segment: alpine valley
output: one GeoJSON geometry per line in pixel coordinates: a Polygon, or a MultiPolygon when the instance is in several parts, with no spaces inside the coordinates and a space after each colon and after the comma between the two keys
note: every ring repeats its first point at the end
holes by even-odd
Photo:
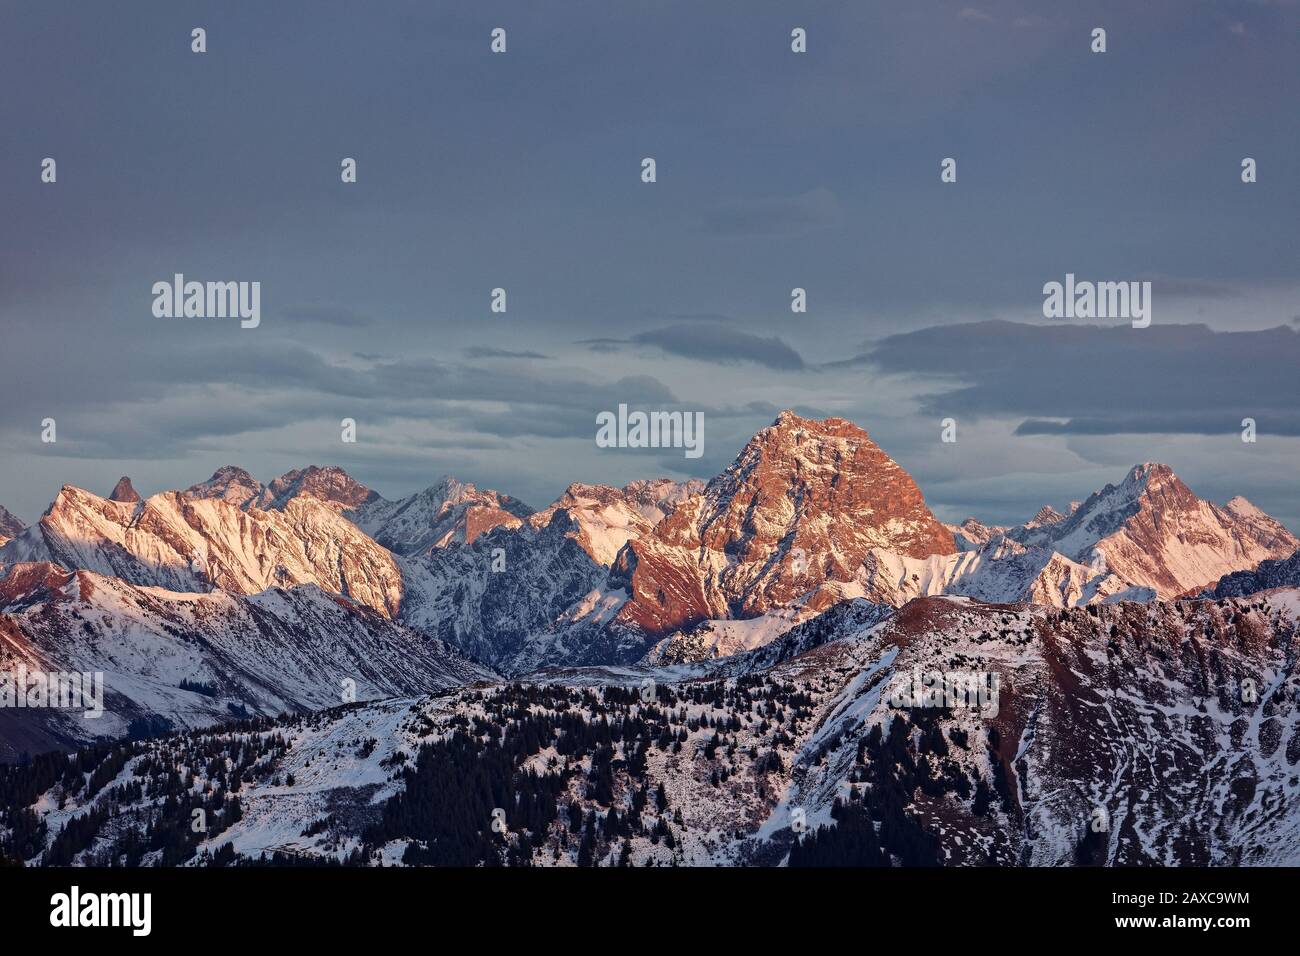
{"type": "Polygon", "coordinates": [[[621,488],[575,483],[543,510],[450,477],[404,500],[387,500],[336,467],[307,466],[265,484],[233,465],[188,488],[141,497],[126,477],[105,497],[68,484],[30,528],[0,507],[0,715],[0,861],[40,865],[869,865],[1300,865],[1300,540],[1245,499],[1203,501],[1167,465],[1143,462],[1062,512],[1046,507],[1017,527],[938,521],[914,480],[853,422],[783,413],[710,481],[638,480],[621,488]],[[49,705],[15,674],[103,674],[104,716],[49,705]],[[898,688],[928,674],[995,677],[994,707],[972,708],[943,694],[900,706],[898,688]]]}

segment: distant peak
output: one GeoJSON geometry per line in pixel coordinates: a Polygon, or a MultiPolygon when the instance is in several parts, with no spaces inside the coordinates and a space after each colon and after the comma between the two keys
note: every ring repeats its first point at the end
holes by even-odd
{"type": "Polygon", "coordinates": [[[451,475],[444,475],[433,487],[434,491],[441,497],[448,500],[455,500],[465,496],[472,496],[477,490],[472,483],[463,482],[451,475]]]}
{"type": "Polygon", "coordinates": [[[288,483],[318,477],[332,478],[336,477],[351,478],[342,468],[334,465],[320,466],[314,464],[301,469],[293,469],[281,476],[277,481],[288,483]]]}
{"type": "Polygon", "coordinates": [[[1052,524],[1061,521],[1065,516],[1049,505],[1044,505],[1035,515],[1031,520],[1031,524],[1039,525],[1052,524]]]}
{"type": "Polygon", "coordinates": [[[614,486],[581,482],[571,482],[554,504],[569,502],[579,498],[594,498],[598,500],[618,494],[620,490],[614,486]]]}
{"type": "Polygon", "coordinates": [[[1225,507],[1230,511],[1238,515],[1248,517],[1260,516],[1261,517],[1270,517],[1264,512],[1243,496],[1238,495],[1233,497],[1225,503],[1225,507]]]}
{"type": "Polygon", "coordinates": [[[308,497],[338,506],[354,508],[378,498],[378,494],[355,480],[341,467],[333,465],[321,466],[311,465],[305,468],[291,470],[273,481],[262,496],[265,504],[273,508],[282,508],[289,500],[299,497],[308,497]]]}
{"type": "Polygon", "coordinates": [[[829,440],[846,439],[870,442],[870,437],[864,429],[849,420],[834,416],[823,419],[806,418],[788,409],[782,411],[770,426],[756,434],[749,444],[771,444],[775,441],[795,440],[801,441],[810,436],[815,440],[829,440]]]}
{"type": "Polygon", "coordinates": [[[109,496],[109,500],[122,503],[136,503],[141,501],[141,497],[133,487],[129,477],[123,476],[119,480],[109,496]]]}
{"type": "Polygon", "coordinates": [[[246,470],[236,465],[223,465],[214,472],[209,481],[215,483],[232,482],[237,481],[251,483],[255,483],[256,479],[246,470]]]}
{"type": "Polygon", "coordinates": [[[466,505],[500,509],[520,519],[533,514],[533,510],[511,495],[488,488],[478,488],[473,482],[465,482],[446,474],[437,484],[420,493],[420,496],[437,500],[441,505],[451,507],[466,505]]]}
{"type": "Polygon", "coordinates": [[[1151,501],[1160,500],[1162,509],[1170,507],[1176,502],[1188,507],[1198,499],[1194,492],[1176,475],[1170,466],[1157,462],[1146,462],[1134,466],[1117,489],[1122,499],[1132,501],[1146,500],[1151,501]]]}
{"type": "Polygon", "coordinates": [[[664,500],[678,500],[703,491],[707,483],[697,477],[683,481],[665,477],[652,479],[637,479],[624,486],[621,491],[625,497],[654,498],[664,500]]]}
{"type": "Polygon", "coordinates": [[[1157,462],[1144,462],[1133,467],[1125,480],[1130,483],[1149,482],[1155,479],[1163,479],[1176,477],[1171,467],[1165,464],[1157,462]]]}
{"type": "Polygon", "coordinates": [[[830,416],[824,419],[819,419],[802,416],[789,408],[781,411],[773,422],[774,426],[790,425],[818,429],[848,425],[856,429],[861,430],[858,426],[846,419],[835,416],[830,416]]]}
{"type": "Polygon", "coordinates": [[[4,507],[0,505],[0,540],[7,538],[15,537],[25,529],[25,524],[4,507]]]}
{"type": "Polygon", "coordinates": [[[237,506],[241,506],[261,494],[264,490],[262,484],[243,468],[233,465],[226,465],[217,469],[208,480],[192,486],[184,491],[187,496],[206,499],[222,499],[237,506]]]}

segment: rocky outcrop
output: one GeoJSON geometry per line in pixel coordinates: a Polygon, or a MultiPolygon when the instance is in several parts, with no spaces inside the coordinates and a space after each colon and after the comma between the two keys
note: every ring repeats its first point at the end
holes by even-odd
{"type": "MultiPolygon", "coordinates": [[[[913,479],[880,449],[862,429],[843,419],[809,420],[787,411],[749,442],[732,464],[698,495],[684,501],[646,537],[629,542],[615,561],[612,577],[625,582],[632,598],[619,611],[619,621],[651,635],[665,634],[707,618],[752,617],[820,589],[827,582],[852,580],[866,553],[875,547],[913,558],[957,551],[952,533],[933,517],[913,479]]],[[[810,606],[821,609],[835,602],[812,596],[810,606]]]]}
{"type": "Polygon", "coordinates": [[[293,470],[272,481],[260,497],[258,504],[261,508],[282,510],[290,500],[306,497],[326,504],[338,511],[360,508],[379,499],[379,495],[355,480],[342,469],[336,466],[321,467],[313,465],[305,469],[293,470]]]}
{"type": "Polygon", "coordinates": [[[344,512],[346,516],[388,549],[403,556],[427,555],[438,549],[450,546],[471,544],[483,534],[497,527],[517,528],[533,513],[526,505],[511,496],[446,477],[436,485],[398,501],[390,501],[376,497],[344,512]]]}
{"type": "Polygon", "coordinates": [[[564,510],[575,524],[574,538],[594,560],[606,566],[612,565],[620,550],[628,541],[644,538],[661,521],[688,499],[703,492],[706,483],[698,480],[679,482],[669,479],[637,480],[619,489],[611,486],[574,483],[552,505],[528,519],[536,527],[547,525],[558,511],[564,510]]]}
{"type": "Polygon", "coordinates": [[[257,503],[265,493],[265,486],[245,470],[234,465],[228,465],[220,468],[206,481],[192,486],[184,491],[186,495],[193,498],[220,499],[241,508],[257,503]]]}
{"type": "Polygon", "coordinates": [[[123,476],[118,481],[109,496],[109,500],[120,503],[135,504],[142,500],[134,488],[129,477],[123,476]]]}
{"type": "Polygon", "coordinates": [[[26,527],[24,523],[2,506],[0,506],[0,546],[4,545],[7,541],[23,533],[26,527]]]}

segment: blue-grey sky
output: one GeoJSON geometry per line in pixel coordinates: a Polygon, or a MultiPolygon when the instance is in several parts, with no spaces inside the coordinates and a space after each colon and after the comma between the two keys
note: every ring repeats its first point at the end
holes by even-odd
{"type": "Polygon", "coordinates": [[[939,516],[1009,522],[1086,495],[1142,460],[1165,460],[1199,493],[1219,501],[1241,493],[1300,531],[1300,264],[1300,5],[1285,1],[792,3],[282,2],[268,3],[0,4],[0,502],[30,522],[66,481],[104,492],[125,472],[145,494],[202,480],[223,463],[240,464],[264,480],[307,463],[338,463],[389,498],[411,493],[450,473],[543,506],[573,480],[619,483],[656,474],[712,476],[781,408],[853,418],[914,475],[939,516]],[[705,455],[595,447],[595,415],[623,404],[705,411],[705,455]],[[1153,325],[1044,319],[1042,285],[1070,272],[1085,280],[1153,282],[1153,325]],[[151,285],[180,272],[192,279],[261,281],[262,324],[154,318],[151,285]],[[808,314],[790,313],[790,289],[807,288],[808,314]],[[807,29],[808,53],[790,52],[791,28],[807,29]],[[340,182],[341,158],[357,159],[358,183],[340,182]],[[957,158],[957,183],[940,183],[942,158],[957,158]],[[508,312],[488,310],[493,287],[507,289],[508,312]],[[57,159],[57,184],[40,182],[42,158],[57,159]],[[958,420],[958,442],[939,442],[944,417],[958,420]],[[1240,441],[1241,418],[1257,419],[1258,442],[1240,441]],[[489,32],[506,28],[508,52],[492,54],[489,32]],[[1242,184],[1239,164],[1255,157],[1259,182],[1242,184]],[[1090,52],[1090,31],[1107,29],[1107,53],[1090,52]],[[340,442],[342,418],[357,420],[357,443],[340,442]],[[644,156],[656,158],[658,182],[640,182],[644,156]],[[191,53],[190,30],[202,26],[209,51],[191,53]],[[57,419],[58,442],[39,441],[45,417],[57,419]]]}

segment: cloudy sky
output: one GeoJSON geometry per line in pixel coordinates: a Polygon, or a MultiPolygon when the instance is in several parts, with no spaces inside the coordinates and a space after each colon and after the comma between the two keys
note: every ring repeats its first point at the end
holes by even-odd
{"type": "Polygon", "coordinates": [[[1275,0],[1084,3],[1029,0],[886,4],[801,2],[281,3],[0,4],[0,351],[0,502],[30,522],[66,481],[106,493],[123,473],[144,493],[188,485],[233,462],[265,480],[305,463],[338,463],[390,499],[428,486],[446,472],[545,505],[570,482],[714,474],[782,408],[853,419],[913,474],[940,517],[1012,521],[1086,495],[1145,459],[1167,461],[1199,494],[1219,501],[1242,493],[1300,532],[1300,123],[1300,6],[1275,0]],[[705,412],[705,455],[596,448],[595,415],[620,404],[705,412]],[[1070,272],[1082,279],[1153,282],[1153,324],[1042,318],[1042,285],[1070,272]],[[261,281],[262,324],[154,318],[151,285],[180,271],[191,279],[261,281]],[[790,289],[807,288],[808,314],[790,313],[790,289]],[[359,182],[340,183],[341,158],[357,158],[359,182]],[[958,159],[958,183],[939,182],[942,158],[958,159]],[[507,29],[508,53],[490,53],[489,32],[507,29]],[[808,53],[789,51],[794,26],[808,30],[808,53]],[[1090,30],[1106,28],[1108,52],[1090,53],[1090,30]],[[57,159],[57,184],[40,183],[42,158],[57,159]],[[507,289],[508,313],[489,311],[492,288],[507,289]],[[207,29],[208,53],[189,51],[193,27],[207,29]],[[1243,185],[1239,164],[1255,157],[1260,181],[1243,185]],[[1240,441],[1241,418],[1257,419],[1258,442],[1240,441]],[[958,420],[958,442],[939,442],[945,417],[958,420]],[[57,443],[40,442],[42,418],[57,420],[57,443]],[[357,443],[340,441],[342,418],[357,420],[357,443]],[[640,182],[645,156],[656,158],[658,182],[640,182]]]}

